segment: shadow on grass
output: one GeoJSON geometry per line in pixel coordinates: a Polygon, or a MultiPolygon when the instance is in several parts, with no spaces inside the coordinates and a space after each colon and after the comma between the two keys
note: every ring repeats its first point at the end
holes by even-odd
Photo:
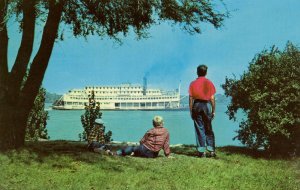
{"type": "MultiPolygon", "coordinates": [[[[223,147],[218,147],[216,150],[217,154],[220,153],[227,156],[234,155],[234,154],[239,155],[247,156],[251,157],[255,159],[262,159],[275,160],[279,159],[282,160],[287,160],[292,159],[289,155],[271,154],[269,152],[262,150],[257,150],[246,147],[234,146],[225,146],[223,147]]],[[[172,152],[176,154],[189,156],[196,157],[198,156],[196,148],[194,145],[181,145],[183,146],[173,147],[171,148],[172,152]]],[[[216,157],[219,158],[219,156],[216,157]]]]}
{"type": "MultiPolygon", "coordinates": [[[[102,161],[106,161],[107,157],[100,154],[88,151],[87,144],[83,142],[73,141],[45,141],[41,142],[26,142],[24,147],[14,151],[7,152],[6,155],[12,158],[15,156],[19,158],[23,158],[23,162],[26,163],[26,154],[31,155],[27,157],[28,161],[33,160],[37,162],[45,162],[45,160],[50,159],[55,160],[55,158],[63,157],[67,157],[75,161],[83,162],[93,164],[102,161]]],[[[61,166],[55,165],[56,168],[61,166]]]]}
{"type": "Polygon", "coordinates": [[[299,158],[299,155],[292,155],[287,153],[277,152],[271,152],[263,150],[257,150],[245,147],[231,146],[227,146],[218,148],[218,149],[228,155],[233,154],[237,154],[242,155],[249,156],[253,158],[258,158],[272,160],[291,160],[299,158]]]}
{"type": "MultiPolygon", "coordinates": [[[[90,152],[87,148],[86,142],[70,141],[45,141],[41,142],[26,142],[26,144],[23,148],[0,153],[0,160],[2,155],[6,155],[10,160],[6,163],[13,164],[17,164],[21,163],[23,164],[30,165],[34,163],[38,163],[45,164],[55,170],[70,170],[71,172],[80,170],[80,165],[84,163],[96,168],[111,172],[124,172],[127,168],[131,168],[137,171],[140,171],[149,169],[148,163],[147,159],[141,158],[141,160],[134,159],[130,156],[126,157],[118,157],[105,155],[98,153],[90,152]]],[[[110,150],[115,151],[120,148],[127,145],[125,142],[120,144],[115,144],[109,145],[110,150]]]]}
{"type": "Polygon", "coordinates": [[[198,157],[198,152],[197,154],[196,147],[193,145],[183,145],[179,146],[171,147],[171,152],[175,154],[184,155],[194,157],[198,157]]]}
{"type": "Polygon", "coordinates": [[[249,156],[256,159],[259,158],[267,159],[271,159],[270,153],[269,155],[266,151],[260,150],[256,150],[245,147],[233,146],[224,146],[217,149],[219,150],[227,155],[237,154],[242,155],[249,156]]]}
{"type": "MultiPolygon", "coordinates": [[[[128,160],[118,160],[114,157],[105,156],[97,153],[90,152],[87,150],[87,146],[85,142],[71,141],[47,141],[43,142],[27,142],[24,148],[14,151],[10,151],[4,154],[11,158],[11,162],[22,162],[29,165],[33,161],[43,163],[51,160],[54,168],[66,168],[69,164],[64,161],[56,164],[55,161],[57,159],[61,159],[65,157],[72,161],[79,162],[83,162],[91,164],[103,163],[98,165],[104,169],[112,169],[118,171],[121,167],[112,168],[115,164],[113,163],[118,162],[124,165],[131,167],[130,165],[132,161],[128,160]]],[[[249,156],[253,158],[274,159],[284,159],[281,157],[270,157],[270,155],[263,151],[259,150],[254,150],[244,147],[228,146],[223,147],[217,147],[217,159],[221,159],[234,154],[241,155],[249,156]]],[[[192,157],[196,157],[198,156],[195,145],[183,145],[179,146],[171,147],[171,152],[175,154],[188,156],[192,157]]],[[[123,144],[115,144],[109,147],[114,151],[125,145],[123,144]]]]}

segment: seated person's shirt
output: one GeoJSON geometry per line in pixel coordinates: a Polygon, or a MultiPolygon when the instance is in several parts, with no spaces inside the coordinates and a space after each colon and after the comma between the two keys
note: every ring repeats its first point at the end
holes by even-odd
{"type": "Polygon", "coordinates": [[[98,126],[94,126],[91,131],[88,137],[88,142],[89,144],[93,142],[98,142],[102,144],[104,144],[105,143],[104,136],[102,129],[98,126]]]}
{"type": "Polygon", "coordinates": [[[159,152],[162,148],[164,151],[164,153],[167,157],[170,153],[169,140],[169,133],[167,129],[163,127],[158,127],[155,127],[147,131],[143,138],[140,141],[140,143],[144,145],[145,147],[154,152],[159,152]]]}

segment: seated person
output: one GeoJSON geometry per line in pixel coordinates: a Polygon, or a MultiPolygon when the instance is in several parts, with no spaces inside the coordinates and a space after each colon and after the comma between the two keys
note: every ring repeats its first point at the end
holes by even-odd
{"type": "Polygon", "coordinates": [[[100,152],[106,149],[104,135],[103,131],[103,127],[104,121],[103,123],[102,119],[96,119],[94,123],[94,125],[88,137],[88,150],[96,152],[100,152]]]}
{"type": "Polygon", "coordinates": [[[119,150],[115,153],[116,155],[121,156],[132,155],[134,152],[134,156],[138,156],[142,157],[153,158],[157,157],[160,150],[163,149],[164,151],[165,156],[169,157],[170,153],[169,142],[169,133],[167,129],[163,127],[163,118],[160,116],[155,116],[153,120],[153,128],[147,131],[143,137],[140,141],[140,145],[138,146],[129,146],[119,150]]]}

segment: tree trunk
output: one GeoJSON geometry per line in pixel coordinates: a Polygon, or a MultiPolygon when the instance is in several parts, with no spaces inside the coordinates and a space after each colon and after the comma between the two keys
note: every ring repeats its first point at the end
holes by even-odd
{"type": "Polygon", "coordinates": [[[18,148],[25,143],[17,143],[17,137],[18,129],[19,131],[21,125],[24,125],[24,119],[25,121],[25,127],[27,119],[24,114],[22,114],[21,110],[17,107],[8,103],[6,104],[2,104],[0,108],[0,150],[5,150],[14,148],[18,148]],[[23,115],[24,117],[21,116],[23,115]]]}
{"type": "Polygon", "coordinates": [[[3,0],[4,1],[0,1],[0,104],[5,101],[4,97],[8,90],[7,88],[8,68],[8,61],[7,57],[8,49],[8,36],[6,22],[7,22],[5,18],[6,17],[7,7],[7,2],[3,0]]]}
{"type": "MultiPolygon", "coordinates": [[[[15,85],[21,84],[17,82],[10,86],[12,84],[6,84],[17,94],[14,98],[10,97],[11,93],[3,93],[2,86],[0,86],[0,95],[4,95],[0,102],[0,149],[8,149],[17,148],[23,146],[25,142],[25,134],[28,116],[34,104],[34,100],[37,95],[43,79],[52,51],[57,34],[58,29],[63,9],[63,0],[59,1],[49,1],[49,11],[47,20],[43,32],[41,44],[37,53],[33,60],[28,77],[24,86],[22,89],[15,85]]],[[[28,59],[22,56],[20,67],[14,67],[18,70],[22,70],[13,73],[19,75],[19,80],[23,72],[25,62],[21,62],[28,59]]],[[[5,32],[0,30],[0,37],[5,36],[5,32]]],[[[32,51],[25,48],[26,52],[26,56],[32,51]]],[[[29,33],[28,37],[32,40],[32,36],[29,33]]],[[[32,23],[32,21],[29,17],[28,21],[32,23]]],[[[0,47],[1,51],[2,41],[0,47]]]]}
{"type": "Polygon", "coordinates": [[[7,87],[8,71],[7,53],[8,45],[8,38],[6,22],[7,22],[5,18],[6,17],[7,9],[7,1],[3,0],[4,1],[0,1],[0,148],[3,149],[7,147],[11,146],[13,139],[12,135],[13,133],[13,125],[9,123],[8,125],[8,120],[12,120],[12,115],[8,113],[10,109],[7,105],[8,100],[7,102],[8,86],[7,87]]]}
{"type": "Polygon", "coordinates": [[[31,0],[29,1],[23,1],[22,8],[23,6],[23,25],[22,30],[23,30],[21,42],[17,56],[9,77],[9,92],[10,100],[14,103],[15,103],[20,95],[20,91],[26,72],[30,59],[32,52],[34,40],[35,24],[36,17],[35,12],[36,12],[35,8],[36,2],[35,0],[31,0]]]}
{"type": "Polygon", "coordinates": [[[37,53],[33,60],[28,77],[25,84],[24,88],[22,89],[18,104],[22,111],[18,114],[20,118],[20,122],[24,123],[18,128],[17,133],[17,139],[16,143],[20,146],[24,145],[25,139],[26,123],[29,114],[34,104],[34,101],[37,95],[46,71],[53,48],[55,40],[56,39],[60,21],[63,9],[63,1],[56,2],[51,0],[49,3],[49,12],[47,20],[44,28],[42,37],[41,44],[37,53]]]}

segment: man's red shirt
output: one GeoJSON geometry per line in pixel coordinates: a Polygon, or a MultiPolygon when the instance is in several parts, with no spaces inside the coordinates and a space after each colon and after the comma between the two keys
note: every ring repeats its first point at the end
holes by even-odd
{"type": "Polygon", "coordinates": [[[212,96],[216,93],[216,90],[214,84],[208,79],[204,77],[198,77],[197,79],[191,82],[189,89],[189,94],[193,99],[206,100],[210,100],[212,96]]]}

